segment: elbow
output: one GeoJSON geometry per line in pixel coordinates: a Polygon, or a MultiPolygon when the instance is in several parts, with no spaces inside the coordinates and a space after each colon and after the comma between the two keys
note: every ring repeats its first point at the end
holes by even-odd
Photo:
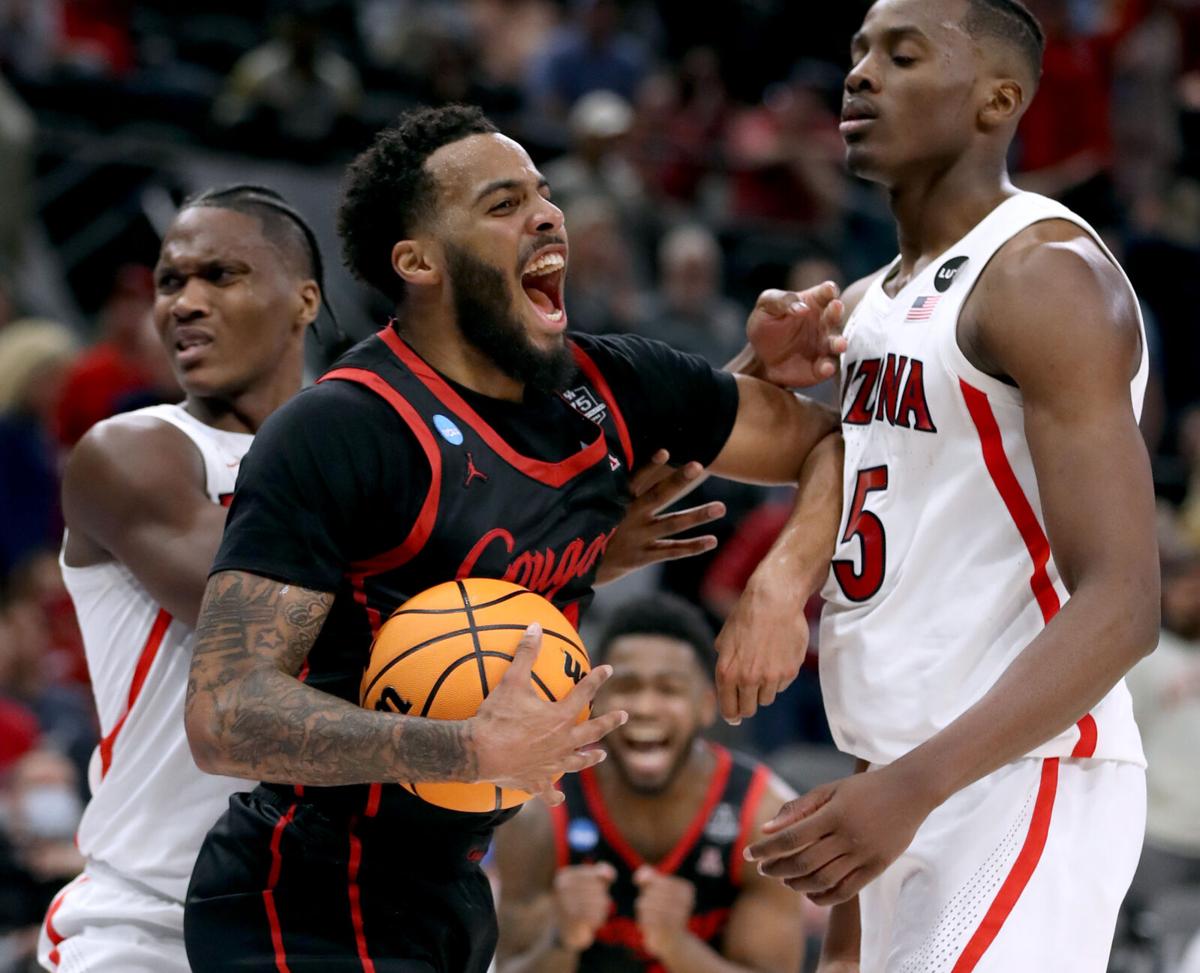
{"type": "Polygon", "coordinates": [[[198,769],[207,774],[227,774],[229,770],[221,759],[222,747],[213,704],[210,699],[205,702],[193,697],[188,699],[185,709],[185,730],[192,758],[198,769]]]}

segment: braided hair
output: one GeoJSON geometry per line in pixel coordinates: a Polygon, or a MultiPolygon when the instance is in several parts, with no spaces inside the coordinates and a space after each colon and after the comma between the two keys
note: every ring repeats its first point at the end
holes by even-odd
{"type": "Polygon", "coordinates": [[[181,209],[198,208],[215,208],[232,210],[256,217],[262,223],[264,235],[287,253],[298,255],[304,264],[303,271],[315,280],[322,294],[322,305],[332,324],[332,336],[323,335],[314,322],[314,330],[331,360],[337,358],[354,343],[341,328],[331,305],[325,297],[324,262],[315,234],[306,220],[276,191],[264,186],[251,184],[236,184],[230,186],[205,190],[184,200],[181,209]]]}

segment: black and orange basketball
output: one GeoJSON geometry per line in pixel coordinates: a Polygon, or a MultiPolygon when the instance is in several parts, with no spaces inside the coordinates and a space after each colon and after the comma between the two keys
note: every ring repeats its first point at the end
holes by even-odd
{"type": "MultiPolygon", "coordinates": [[[[437,719],[459,720],[471,717],[508,667],[527,625],[538,621],[544,629],[540,653],[531,673],[534,687],[547,700],[561,700],[590,670],[589,656],[572,624],[548,600],[518,585],[493,579],[469,578],[433,586],[401,604],[380,629],[374,641],[360,692],[360,705],[376,710],[437,719]]],[[[459,811],[486,812],[512,807],[529,800],[530,793],[483,783],[422,783],[402,785],[427,802],[459,811]]]]}

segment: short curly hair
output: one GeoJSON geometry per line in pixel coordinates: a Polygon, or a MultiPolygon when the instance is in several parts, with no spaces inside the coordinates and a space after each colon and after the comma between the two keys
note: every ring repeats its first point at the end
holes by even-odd
{"type": "Polygon", "coordinates": [[[378,133],[371,146],[349,164],[337,217],[345,265],[360,279],[378,289],[398,304],[404,299],[404,281],[395,273],[390,257],[395,242],[407,238],[416,224],[429,215],[435,200],[436,185],[424,162],[439,148],[473,135],[499,131],[477,106],[449,105],[435,108],[422,107],[403,113],[394,124],[378,133]]]}
{"type": "Polygon", "coordinates": [[[616,608],[605,625],[591,655],[594,665],[606,660],[615,641],[628,636],[655,636],[686,643],[692,650],[703,672],[712,678],[715,673],[716,656],[713,631],[703,612],[694,604],[667,592],[658,592],[653,595],[635,598],[616,608]]]}

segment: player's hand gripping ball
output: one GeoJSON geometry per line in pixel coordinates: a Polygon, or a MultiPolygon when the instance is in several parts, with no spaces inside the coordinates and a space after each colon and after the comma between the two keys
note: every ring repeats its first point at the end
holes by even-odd
{"type": "MultiPolygon", "coordinates": [[[[511,663],[514,651],[529,624],[539,622],[543,629],[541,649],[530,678],[536,691],[547,700],[559,701],[591,670],[588,654],[575,628],[548,600],[518,585],[493,579],[469,578],[433,586],[402,604],[378,631],[361,685],[360,704],[368,709],[436,719],[463,720],[472,716],[511,663]]],[[[403,787],[430,803],[459,811],[488,812],[518,805],[532,797],[528,792],[483,783],[405,783],[403,787]]],[[[586,707],[580,714],[579,723],[591,715],[586,707]]]]}

